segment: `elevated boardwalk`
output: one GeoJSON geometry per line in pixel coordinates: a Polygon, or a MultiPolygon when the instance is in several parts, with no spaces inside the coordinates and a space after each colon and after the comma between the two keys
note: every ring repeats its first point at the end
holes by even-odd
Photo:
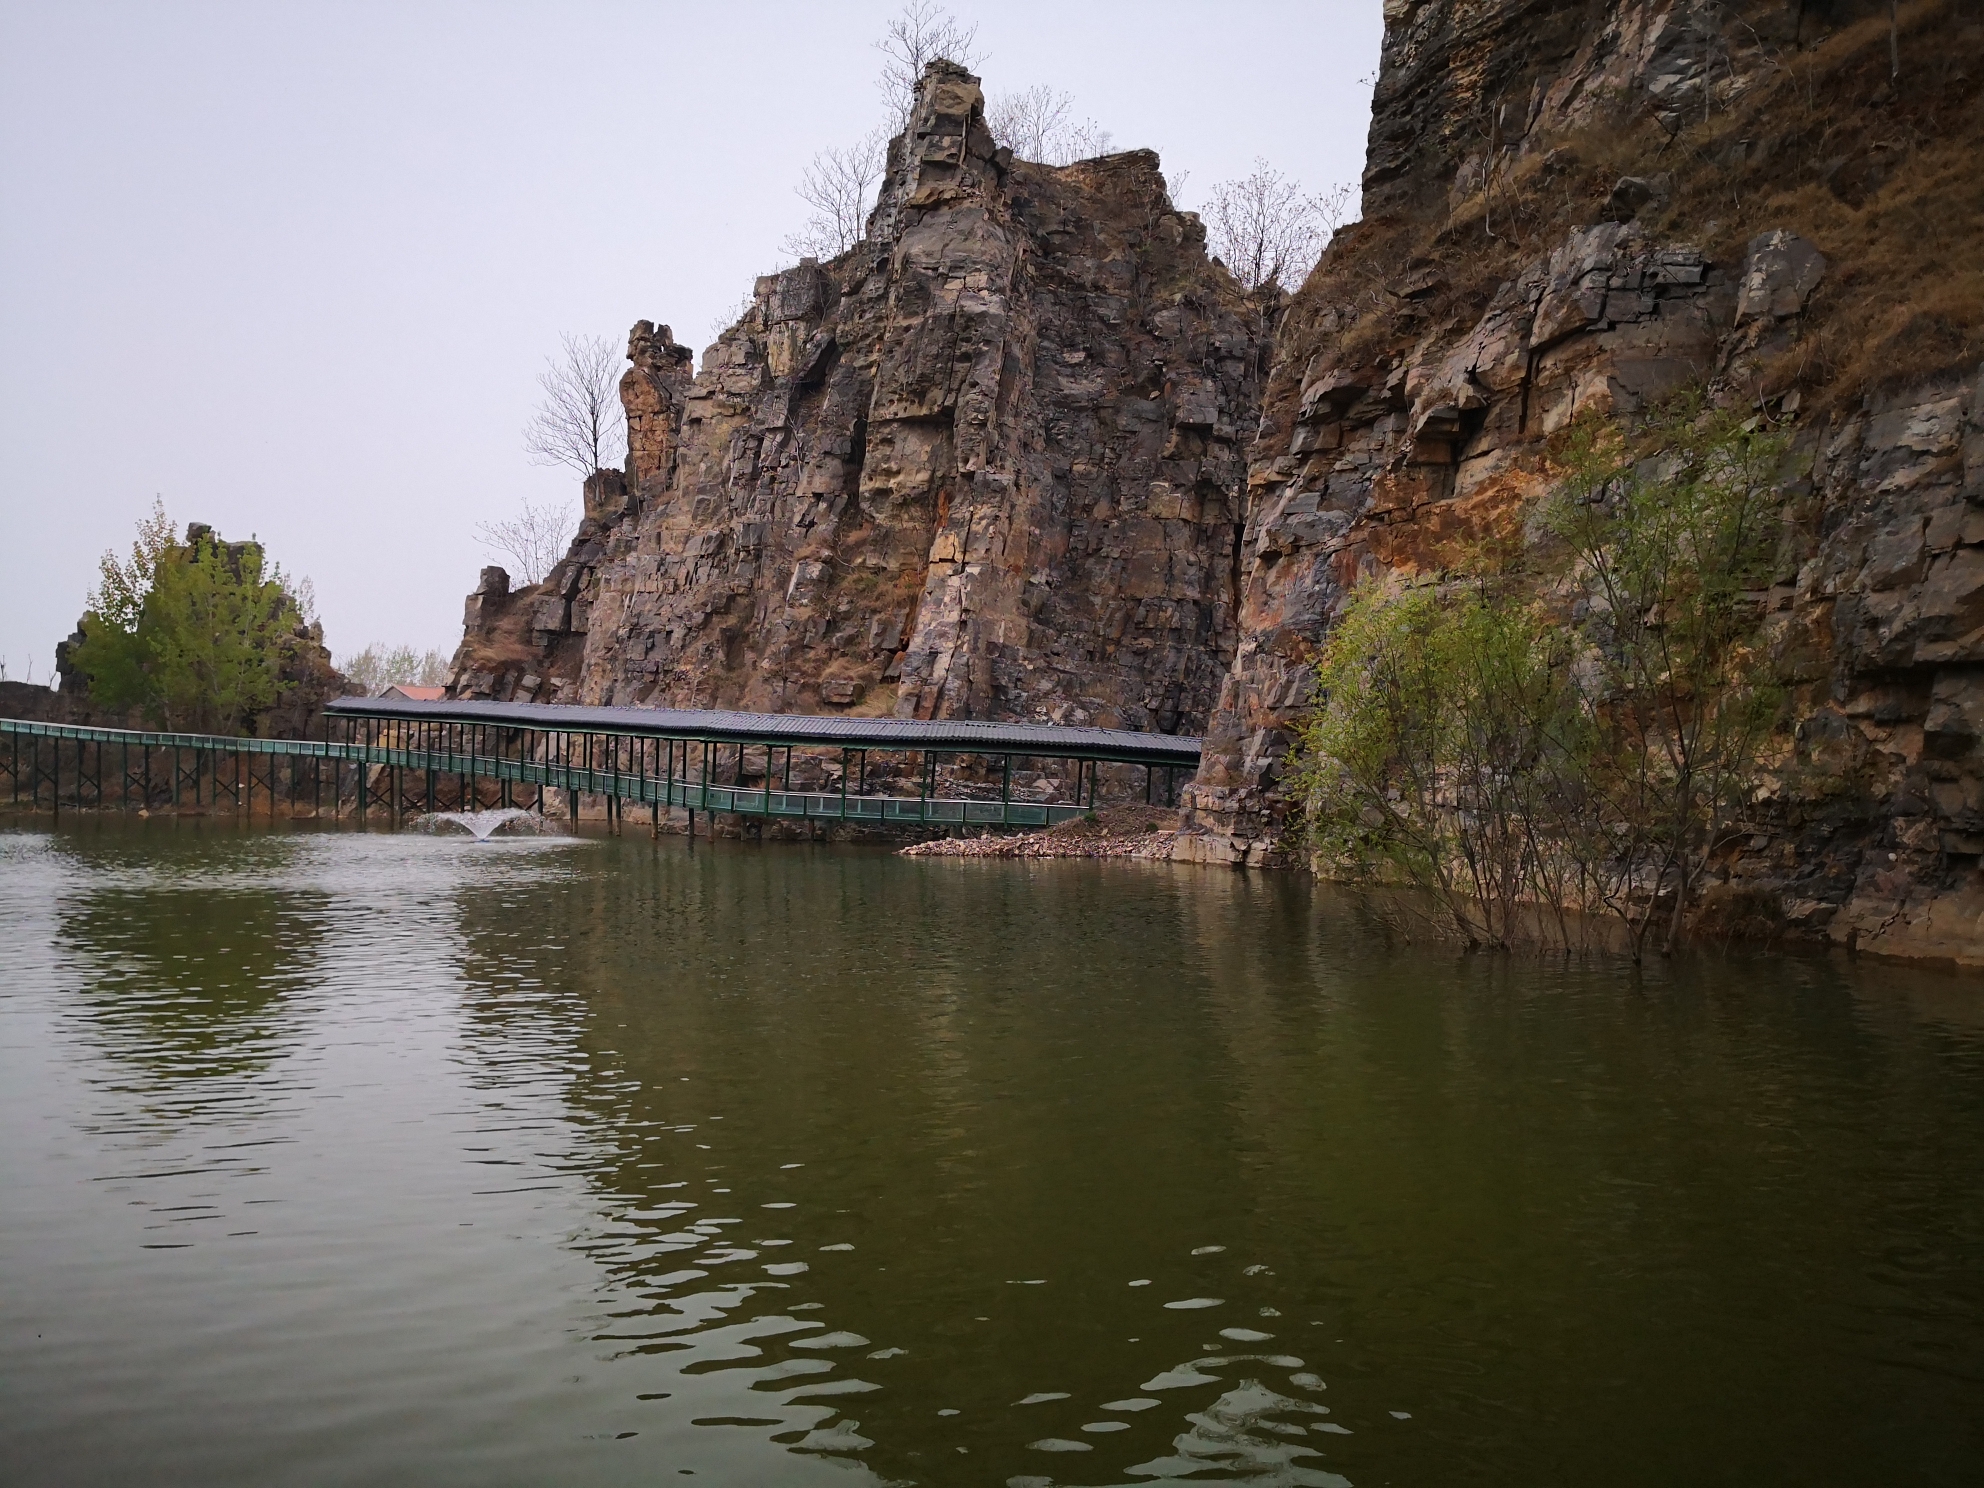
{"type": "Polygon", "coordinates": [[[111,729],[0,719],[0,788],[29,808],[182,807],[256,809],[258,792],[271,814],[286,802],[289,811],[338,814],[526,804],[545,810],[548,792],[560,792],[574,818],[583,796],[604,800],[609,821],[619,819],[628,803],[647,806],[657,824],[664,809],[694,812],[838,822],[875,827],[1048,826],[1078,815],[1100,803],[1104,765],[1117,786],[1140,775],[1144,800],[1171,799],[1179,778],[1198,768],[1198,739],[1082,727],[652,709],[346,698],[328,706],[324,740],[271,740],[111,729]],[[1050,788],[1014,795],[1014,761],[1071,763],[1050,788]],[[904,756],[917,756],[917,795],[869,789],[870,755],[889,758],[882,780],[901,780],[904,756]],[[971,756],[983,763],[969,789],[942,765],[971,756]],[[830,776],[831,788],[793,788],[795,755],[803,755],[801,773],[830,776]],[[763,769],[746,773],[751,753],[763,769]]]}

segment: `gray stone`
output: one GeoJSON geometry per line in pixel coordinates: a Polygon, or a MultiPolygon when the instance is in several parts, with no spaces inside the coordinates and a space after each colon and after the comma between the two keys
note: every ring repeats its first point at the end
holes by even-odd
{"type": "Polygon", "coordinates": [[[1753,238],[1738,282],[1737,321],[1765,318],[1782,319],[1799,313],[1820,282],[1828,265],[1826,259],[1810,242],[1788,231],[1776,229],[1753,238]]]}

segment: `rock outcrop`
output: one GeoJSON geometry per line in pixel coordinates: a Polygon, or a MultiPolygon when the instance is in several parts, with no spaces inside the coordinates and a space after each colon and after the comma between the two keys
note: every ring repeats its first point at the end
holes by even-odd
{"type": "Polygon", "coordinates": [[[1520,0],[1390,0],[1365,183],[1365,221],[1339,238],[1290,308],[1250,464],[1240,642],[1220,695],[1177,853],[1206,861],[1270,862],[1298,857],[1280,777],[1320,644],[1353,584],[1372,572],[1462,572],[1486,543],[1517,543],[1550,481],[1549,438],[1578,412],[1628,416],[1684,383],[1791,427],[1809,478],[1787,489],[1780,571],[1762,603],[1789,704],[1777,765],[1710,899],[1743,904],[1748,927],[1911,955],[1984,960],[1984,441],[1980,259],[1956,239],[1984,222],[1976,180],[1953,164],[1974,150],[1984,29],[1956,6],[1913,6],[1900,39],[1912,86],[1905,101],[1891,94],[1885,6],[1700,6],[1639,0],[1603,8],[1520,0]],[[1901,238],[1909,220],[1937,223],[1932,236],[1901,238]]]}
{"type": "Polygon", "coordinates": [[[496,570],[472,599],[455,684],[459,694],[1053,720],[1205,733],[1206,763],[1187,795],[1176,855],[1211,862],[1299,861],[1282,774],[1322,640],[1361,576],[1464,573],[1486,545],[1521,548],[1552,480],[1551,438],[1579,413],[1627,417],[1684,384],[1791,428],[1807,474],[1786,488],[1780,572],[1759,596],[1789,704],[1769,779],[1710,896],[1753,928],[1901,954],[1978,960],[1984,949],[1984,356],[1984,196],[1977,173],[1984,22],[1959,0],[1697,3],[1693,0],[1387,0],[1360,223],[1342,233],[1290,305],[1247,297],[1205,255],[1200,224],[1171,206],[1153,155],[1119,154],[1057,170],[1010,160],[987,136],[976,80],[944,63],[929,73],[862,244],[758,281],[751,308],[688,377],[689,353],[644,321],[630,339],[628,468],[589,481],[580,538],[549,581],[513,594],[496,570]]]}
{"type": "Polygon", "coordinates": [[[1202,728],[1234,647],[1241,503],[1275,300],[1249,297],[1207,256],[1198,219],[1172,208],[1155,154],[1134,151],[1056,169],[1012,159],[987,133],[977,79],[945,62],[927,72],[908,129],[896,141],[866,239],[829,263],[811,261],[758,280],[750,310],[710,348],[697,375],[666,327],[635,326],[622,393],[629,424],[628,467],[587,482],[585,521],[569,555],[544,583],[512,593],[498,570],[472,596],[454,687],[458,695],[1056,721],[1177,732],[1202,728]]]}

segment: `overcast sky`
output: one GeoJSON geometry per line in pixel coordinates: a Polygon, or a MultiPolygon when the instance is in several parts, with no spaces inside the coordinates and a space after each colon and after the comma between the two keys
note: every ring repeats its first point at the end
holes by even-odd
{"type": "MultiPolygon", "coordinates": [[[[635,319],[654,318],[700,350],[807,215],[792,187],[816,149],[858,137],[881,119],[873,44],[901,0],[722,4],[271,1],[231,4],[0,0],[0,654],[9,677],[45,679],[109,546],[125,547],[156,494],[176,521],[206,520],[230,538],[258,534],[288,571],[313,578],[330,645],[340,657],[374,641],[454,648],[463,598],[488,555],[474,540],[477,521],[513,515],[524,499],[579,499],[575,478],[530,464],[520,444],[545,356],[568,330],[621,338],[635,319]]],[[[1065,90],[1124,148],[1156,148],[1169,174],[1187,169],[1186,207],[1260,156],[1317,189],[1358,177],[1381,27],[1379,0],[1192,4],[1004,1],[950,8],[978,25],[988,94],[1043,83],[1065,90]]]]}

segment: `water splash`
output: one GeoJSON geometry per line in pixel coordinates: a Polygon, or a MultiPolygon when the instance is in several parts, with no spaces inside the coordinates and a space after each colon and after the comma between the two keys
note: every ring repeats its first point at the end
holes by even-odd
{"type": "Polygon", "coordinates": [[[510,826],[513,835],[534,834],[541,830],[537,818],[525,809],[511,807],[465,812],[435,812],[416,817],[409,825],[418,830],[438,833],[449,827],[458,827],[472,834],[477,841],[486,841],[498,831],[510,826]]]}

